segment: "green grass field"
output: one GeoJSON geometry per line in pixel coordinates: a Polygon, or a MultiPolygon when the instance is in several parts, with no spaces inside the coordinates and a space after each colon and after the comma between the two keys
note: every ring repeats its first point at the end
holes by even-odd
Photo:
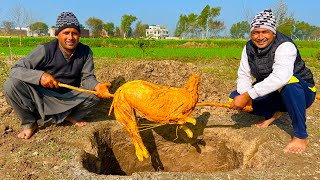
{"type": "MultiPolygon", "coordinates": [[[[228,80],[235,80],[238,66],[242,50],[247,40],[220,39],[200,40],[143,40],[142,42],[149,44],[144,49],[140,48],[139,40],[123,39],[89,38],[82,38],[81,42],[90,46],[94,54],[94,57],[97,71],[106,64],[118,63],[122,61],[135,60],[174,60],[193,63],[198,66],[201,71],[211,73],[216,77],[228,80]]],[[[38,45],[52,40],[54,38],[48,38],[24,37],[22,40],[22,46],[20,47],[18,38],[0,38],[0,85],[3,81],[8,76],[8,72],[12,63],[27,55],[38,45]]],[[[306,62],[306,64],[314,73],[319,74],[320,72],[320,66],[319,62],[320,58],[320,42],[310,41],[297,41],[295,42],[299,49],[301,55],[306,62]]]]}
{"type": "MultiPolygon", "coordinates": [[[[132,47],[133,48],[125,47],[120,48],[112,47],[91,47],[92,50],[96,58],[124,58],[135,59],[144,57],[149,59],[160,60],[166,58],[166,59],[193,58],[240,58],[242,50],[242,48],[221,48],[217,47],[209,48],[194,48],[190,47],[186,48],[148,48],[144,54],[140,48],[132,47]]],[[[317,58],[320,51],[320,49],[314,48],[300,48],[300,53],[303,58],[317,58]]],[[[12,47],[11,50],[13,55],[24,56],[31,52],[35,47],[12,47]]],[[[10,56],[10,51],[9,47],[0,47],[0,56],[10,56]]]]}
{"type": "MultiPolygon", "coordinates": [[[[96,58],[122,58],[135,59],[144,58],[158,60],[165,59],[177,59],[194,58],[198,59],[223,58],[239,58],[242,50],[247,40],[239,39],[219,39],[197,40],[154,40],[120,39],[96,38],[81,38],[80,42],[90,46],[92,49],[96,58]],[[142,50],[141,42],[146,44],[144,53],[142,50]]],[[[12,54],[18,56],[25,56],[34,48],[38,45],[49,41],[55,38],[50,37],[23,37],[21,41],[22,46],[20,46],[20,41],[18,37],[14,37],[10,38],[0,37],[0,56],[9,56],[10,52],[9,43],[10,45],[12,54]]],[[[294,41],[298,47],[303,58],[317,58],[320,53],[320,42],[314,41],[294,41]]]]}

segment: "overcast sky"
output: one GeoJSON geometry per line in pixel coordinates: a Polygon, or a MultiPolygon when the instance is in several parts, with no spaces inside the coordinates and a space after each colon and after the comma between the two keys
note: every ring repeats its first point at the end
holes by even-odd
{"type": "MultiPolygon", "coordinates": [[[[172,35],[181,14],[188,14],[193,13],[200,14],[202,10],[207,4],[211,7],[221,7],[221,13],[218,19],[224,22],[227,28],[228,33],[232,24],[245,20],[247,16],[252,17],[257,13],[268,8],[274,8],[278,4],[279,0],[93,0],[89,1],[77,0],[0,0],[0,23],[4,20],[9,20],[11,10],[19,4],[31,12],[36,21],[40,21],[45,23],[50,27],[54,25],[57,17],[62,11],[70,11],[74,13],[82,24],[85,26],[85,21],[90,17],[98,18],[105,22],[113,22],[116,26],[120,25],[122,15],[127,14],[133,15],[137,17],[137,21],[141,21],[143,24],[164,25],[169,29],[169,33],[172,35]]],[[[320,0],[283,0],[288,6],[288,12],[293,15],[296,20],[307,22],[312,25],[320,26],[319,10],[320,4],[320,0]]]]}

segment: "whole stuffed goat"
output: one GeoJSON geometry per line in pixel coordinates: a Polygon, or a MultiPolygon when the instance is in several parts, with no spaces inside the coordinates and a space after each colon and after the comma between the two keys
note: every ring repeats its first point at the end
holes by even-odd
{"type": "Polygon", "coordinates": [[[141,80],[129,81],[118,88],[114,95],[114,98],[109,112],[109,116],[113,109],[116,120],[120,122],[128,131],[133,141],[136,151],[136,155],[140,161],[149,157],[149,153],[144,145],[140,135],[136,115],[135,117],[136,111],[145,118],[151,121],[163,124],[179,124],[181,129],[185,131],[190,139],[193,135],[190,129],[183,125],[187,122],[189,122],[195,125],[197,121],[189,116],[193,111],[198,101],[200,76],[199,74],[192,74],[183,88],[178,88],[167,86],[162,86],[141,80]]]}

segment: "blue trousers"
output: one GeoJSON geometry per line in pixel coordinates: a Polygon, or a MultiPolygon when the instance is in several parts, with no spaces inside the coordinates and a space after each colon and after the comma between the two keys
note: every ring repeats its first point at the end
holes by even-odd
{"type": "MultiPolygon", "coordinates": [[[[306,129],[306,109],[311,106],[315,99],[316,91],[314,85],[306,82],[298,75],[294,74],[288,84],[282,88],[267,95],[254,99],[252,103],[253,111],[249,113],[256,115],[265,117],[265,119],[271,118],[277,111],[284,112],[288,112],[291,119],[294,132],[294,137],[302,139],[308,137],[306,129]]],[[[233,91],[229,97],[232,99],[239,94],[237,91],[233,91]]]]}

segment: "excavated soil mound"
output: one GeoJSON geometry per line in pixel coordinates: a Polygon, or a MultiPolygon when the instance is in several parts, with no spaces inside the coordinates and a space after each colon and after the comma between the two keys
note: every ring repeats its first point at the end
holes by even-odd
{"type": "MultiPolygon", "coordinates": [[[[199,69],[194,65],[190,63],[185,63],[174,61],[164,60],[166,61],[135,61],[127,62],[103,68],[96,74],[99,81],[104,82],[111,82],[113,86],[110,88],[110,92],[114,93],[117,88],[124,83],[128,81],[135,80],[145,80],[157,84],[165,86],[182,87],[186,82],[191,73],[200,73],[199,69]]],[[[212,76],[205,74],[201,74],[200,91],[200,97],[199,101],[220,101],[220,98],[223,98],[222,102],[227,102],[228,97],[228,93],[233,89],[224,82],[213,78],[212,76]]]]}

